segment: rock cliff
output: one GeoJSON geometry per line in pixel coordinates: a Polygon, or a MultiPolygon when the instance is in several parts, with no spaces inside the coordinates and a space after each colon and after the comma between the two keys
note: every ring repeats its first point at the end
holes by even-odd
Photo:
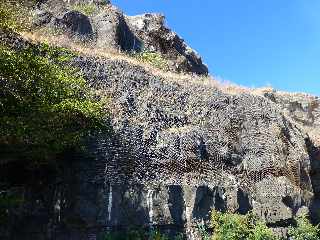
{"type": "Polygon", "coordinates": [[[167,58],[171,71],[184,72],[188,72],[206,75],[208,74],[208,68],[202,61],[201,57],[192,49],[187,45],[183,39],[165,25],[165,17],[159,14],[147,14],[136,16],[127,16],[120,10],[114,6],[108,1],[99,1],[96,3],[93,1],[79,1],[48,0],[39,2],[35,11],[34,26],[48,26],[52,28],[66,30],[70,33],[90,42],[97,47],[133,52],[156,52],[167,58]],[[89,10],[82,6],[86,4],[91,4],[92,6],[89,10]]]}
{"type": "MultiPolygon", "coordinates": [[[[66,154],[58,172],[49,168],[40,173],[24,167],[20,162],[1,163],[2,180],[13,181],[17,194],[23,195],[24,203],[20,208],[12,211],[9,225],[0,232],[9,239],[99,239],[108,230],[127,230],[131,227],[148,228],[158,228],[172,236],[181,231],[189,239],[199,239],[198,225],[208,225],[211,208],[244,214],[251,210],[280,234],[285,234],[286,229],[297,214],[310,211],[315,221],[317,220],[317,208],[320,191],[319,138],[319,98],[302,94],[292,94],[268,90],[259,93],[249,92],[232,94],[222,90],[208,79],[201,76],[164,74],[159,74],[123,59],[104,58],[80,54],[70,61],[71,66],[79,68],[91,87],[109,98],[113,130],[112,134],[92,136],[87,142],[88,153],[84,154],[74,153],[66,154]]],[[[206,75],[208,71],[198,55],[184,43],[180,37],[164,25],[163,16],[152,14],[129,17],[108,3],[96,2],[98,14],[89,16],[71,9],[72,3],[62,5],[50,0],[38,5],[34,24],[63,28],[84,37],[84,41],[92,41],[95,47],[120,48],[125,51],[145,49],[163,54],[172,64],[172,70],[206,75]]],[[[1,41],[13,47],[24,47],[29,41],[1,33],[1,41]]]]}

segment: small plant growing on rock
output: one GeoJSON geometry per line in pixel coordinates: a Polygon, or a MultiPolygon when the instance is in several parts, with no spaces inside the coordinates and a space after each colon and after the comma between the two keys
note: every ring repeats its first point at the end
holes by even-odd
{"type": "Polygon", "coordinates": [[[148,51],[144,51],[142,52],[133,54],[134,57],[138,60],[142,62],[147,63],[153,66],[162,70],[167,71],[169,70],[169,66],[168,62],[160,53],[148,51]]]}
{"type": "Polygon", "coordinates": [[[71,9],[79,12],[87,16],[90,16],[94,14],[98,9],[97,5],[92,3],[76,3],[78,4],[73,4],[71,7],[71,9]]]}

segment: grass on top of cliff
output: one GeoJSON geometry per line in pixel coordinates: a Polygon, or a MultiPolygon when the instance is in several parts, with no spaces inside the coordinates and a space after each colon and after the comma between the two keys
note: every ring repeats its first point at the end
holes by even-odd
{"type": "Polygon", "coordinates": [[[26,155],[43,159],[50,158],[67,149],[81,146],[81,140],[86,136],[97,130],[107,129],[106,120],[105,102],[97,97],[91,89],[87,86],[86,82],[77,69],[69,68],[67,63],[69,59],[73,57],[72,53],[67,50],[58,48],[53,48],[45,45],[30,47],[27,49],[17,51],[0,45],[0,83],[1,87],[0,96],[0,145],[7,147],[0,149],[13,149],[16,153],[19,149],[26,155]]]}

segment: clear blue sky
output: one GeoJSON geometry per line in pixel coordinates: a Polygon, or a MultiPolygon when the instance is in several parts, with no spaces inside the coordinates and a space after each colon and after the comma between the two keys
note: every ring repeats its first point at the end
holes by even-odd
{"type": "Polygon", "coordinates": [[[320,0],[112,0],[113,4],[117,5],[128,15],[134,15],[149,12],[159,12],[165,14],[167,25],[180,35],[186,42],[200,54],[209,67],[211,74],[241,85],[252,87],[259,87],[269,85],[277,89],[292,91],[302,91],[312,93],[320,96],[320,0]]]}

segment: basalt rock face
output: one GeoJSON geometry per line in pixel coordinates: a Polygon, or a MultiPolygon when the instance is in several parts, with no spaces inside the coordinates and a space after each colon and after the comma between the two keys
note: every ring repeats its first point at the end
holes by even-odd
{"type": "Polygon", "coordinates": [[[34,25],[38,27],[45,26],[57,28],[61,28],[74,35],[80,35],[82,40],[86,40],[84,37],[97,47],[102,48],[132,52],[139,52],[146,51],[160,53],[168,62],[168,66],[171,71],[182,72],[189,72],[201,75],[208,75],[208,68],[202,61],[201,57],[185,43],[183,39],[165,25],[164,15],[156,14],[147,14],[136,16],[127,16],[123,14],[121,10],[112,5],[107,1],[100,1],[97,3],[94,1],[60,1],[47,0],[38,3],[35,9],[34,25]],[[79,10],[86,4],[93,4],[91,16],[82,16],[85,14],[74,11],[74,9],[79,10]],[[64,19],[70,19],[70,15],[74,16],[68,22],[64,19]],[[75,25],[73,19],[79,19],[75,25]],[[93,29],[93,32],[88,30],[93,29]]]}
{"type": "Polygon", "coordinates": [[[311,137],[314,143],[318,146],[320,146],[320,140],[317,139],[320,127],[320,100],[318,97],[306,94],[298,93],[288,93],[274,90],[272,91],[266,91],[263,95],[280,106],[288,116],[290,116],[294,121],[302,126],[308,133],[311,137]]]}
{"type": "MultiPolygon", "coordinates": [[[[190,79],[182,81],[162,78],[151,74],[138,66],[133,66],[121,61],[100,61],[80,57],[74,61],[75,66],[82,68],[92,86],[99,89],[112,98],[113,122],[117,138],[110,141],[109,146],[105,149],[113,149],[107,153],[104,180],[111,186],[117,186],[124,182],[129,185],[141,184],[149,189],[149,194],[153,195],[157,188],[176,186],[182,189],[181,194],[183,200],[182,209],[184,226],[190,239],[195,239],[197,222],[208,221],[207,213],[213,208],[246,214],[250,209],[278,231],[290,224],[296,213],[312,205],[313,197],[313,183],[310,176],[311,166],[311,158],[307,142],[311,141],[304,131],[293,119],[286,115],[281,106],[262,96],[247,94],[229,95],[213,87],[208,87],[200,82],[194,82],[190,79]]],[[[166,225],[163,221],[150,213],[149,218],[156,225],[166,225]]],[[[172,213],[162,208],[161,214],[172,213]]],[[[153,206],[146,209],[153,211],[153,206]]]]}
{"type": "Polygon", "coordinates": [[[311,209],[315,221],[319,222],[319,214],[318,210],[320,205],[320,140],[319,136],[320,128],[320,100],[318,97],[300,93],[291,93],[281,92],[273,90],[274,91],[265,91],[264,96],[268,98],[277,104],[282,108],[286,115],[291,117],[299,127],[307,133],[310,138],[306,140],[306,146],[308,150],[311,160],[311,167],[312,183],[315,196],[312,205],[311,209]]]}
{"type": "Polygon", "coordinates": [[[144,49],[151,51],[159,52],[163,55],[170,60],[171,68],[179,72],[193,72],[197,74],[208,74],[208,68],[203,64],[200,56],[184,42],[185,41],[175,33],[165,26],[165,19],[163,15],[159,14],[143,14],[145,15],[133,16],[127,16],[126,18],[129,25],[132,30],[138,37],[142,41],[144,49]]]}

